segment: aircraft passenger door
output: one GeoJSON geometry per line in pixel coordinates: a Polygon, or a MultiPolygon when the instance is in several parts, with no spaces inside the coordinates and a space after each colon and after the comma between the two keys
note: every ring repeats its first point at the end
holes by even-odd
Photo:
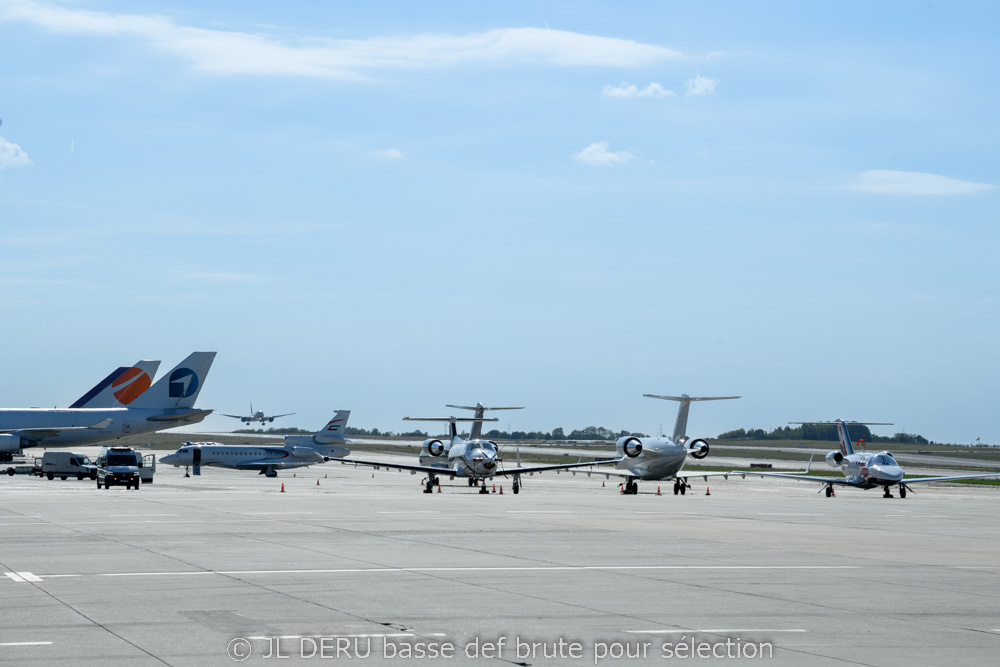
{"type": "Polygon", "coordinates": [[[200,447],[194,447],[192,453],[192,459],[193,471],[196,476],[200,476],[200,469],[202,454],[200,447]]]}

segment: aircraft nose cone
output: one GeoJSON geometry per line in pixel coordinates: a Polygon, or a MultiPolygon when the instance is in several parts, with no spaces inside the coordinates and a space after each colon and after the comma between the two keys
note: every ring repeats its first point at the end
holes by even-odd
{"type": "Polygon", "coordinates": [[[497,465],[495,460],[489,459],[490,460],[486,460],[483,464],[484,468],[488,470],[492,470],[496,468],[496,464],[497,465]]]}
{"type": "Polygon", "coordinates": [[[883,480],[892,481],[898,481],[902,479],[903,475],[903,470],[898,466],[886,465],[884,466],[875,466],[875,471],[878,478],[883,480]]]}

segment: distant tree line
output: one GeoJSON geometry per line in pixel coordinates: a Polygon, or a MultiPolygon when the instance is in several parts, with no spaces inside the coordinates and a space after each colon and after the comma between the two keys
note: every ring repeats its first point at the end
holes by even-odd
{"type": "MultiPolygon", "coordinates": [[[[826,425],[804,424],[796,427],[785,426],[776,428],[770,431],[762,429],[738,429],[720,434],[717,439],[792,440],[839,441],[836,425],[826,425]]],[[[926,444],[934,444],[920,435],[901,433],[897,433],[892,436],[880,436],[872,434],[868,427],[860,424],[848,426],[852,442],[857,442],[863,439],[867,442],[878,443],[926,444]]]]}

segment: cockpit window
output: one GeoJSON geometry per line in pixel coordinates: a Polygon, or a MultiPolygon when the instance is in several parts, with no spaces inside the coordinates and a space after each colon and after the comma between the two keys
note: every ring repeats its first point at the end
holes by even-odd
{"type": "Polygon", "coordinates": [[[872,463],[878,465],[890,465],[895,466],[899,464],[895,461],[890,454],[882,454],[877,456],[876,456],[872,463]]]}

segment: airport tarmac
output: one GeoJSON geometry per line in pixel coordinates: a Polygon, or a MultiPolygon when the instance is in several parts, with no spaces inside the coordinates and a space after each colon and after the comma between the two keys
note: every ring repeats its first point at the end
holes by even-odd
{"type": "Polygon", "coordinates": [[[347,645],[356,664],[448,664],[616,665],[738,660],[791,665],[992,665],[1000,646],[1000,488],[955,485],[922,487],[906,499],[882,499],[880,491],[841,489],[829,500],[813,484],[785,480],[729,479],[697,480],[687,496],[655,495],[657,484],[641,483],[639,496],[622,496],[605,477],[548,473],[525,478],[522,493],[480,495],[463,480],[444,481],[441,493],[422,494],[419,475],[327,464],[268,479],[252,473],[206,468],[200,477],[183,478],[183,469],[159,466],[152,486],[96,490],[95,482],[0,476],[0,664],[223,665],[247,656],[243,664],[332,659],[347,645]]]}

